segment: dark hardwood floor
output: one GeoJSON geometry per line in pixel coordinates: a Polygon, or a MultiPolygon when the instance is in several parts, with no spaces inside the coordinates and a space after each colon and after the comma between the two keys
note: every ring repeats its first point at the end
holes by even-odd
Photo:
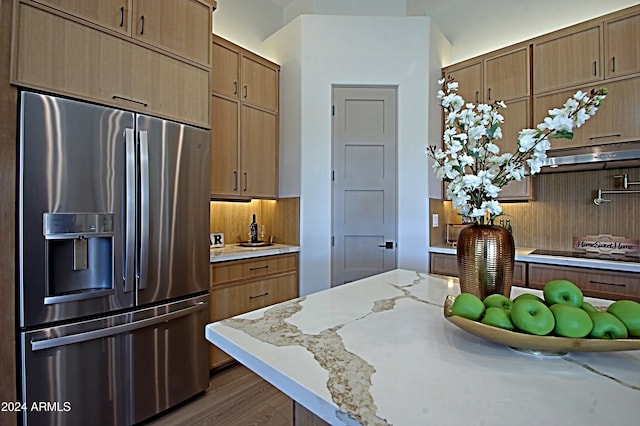
{"type": "Polygon", "coordinates": [[[211,375],[209,387],[204,394],[198,396],[152,420],[145,424],[153,426],[202,426],[206,425],[225,426],[291,426],[293,422],[293,404],[292,400],[268,383],[240,364],[234,364],[211,375]]]}

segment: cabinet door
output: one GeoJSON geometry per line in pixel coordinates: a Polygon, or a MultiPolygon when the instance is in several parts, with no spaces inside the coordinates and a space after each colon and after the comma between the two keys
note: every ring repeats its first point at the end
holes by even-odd
{"type": "Polygon", "coordinates": [[[605,50],[607,62],[606,73],[607,78],[610,78],[640,72],[640,43],[637,42],[640,40],[640,14],[605,23],[605,50]]]}
{"type": "Polygon", "coordinates": [[[278,189],[278,130],[277,115],[245,105],[242,107],[241,154],[241,195],[270,198],[277,197],[278,189]]]}
{"type": "Polygon", "coordinates": [[[239,106],[238,102],[219,97],[214,94],[211,99],[212,119],[211,142],[211,194],[220,195],[238,195],[240,182],[239,169],[239,106]]]}
{"type": "Polygon", "coordinates": [[[12,82],[16,84],[155,115],[209,128],[209,98],[208,93],[209,75],[207,71],[77,23],[24,4],[20,4],[18,25],[16,29],[18,37],[13,59],[12,82]]]}
{"type": "Polygon", "coordinates": [[[205,65],[210,65],[211,14],[209,6],[196,0],[134,0],[133,21],[133,36],[139,39],[158,47],[205,65]]]}
{"type": "Polygon", "coordinates": [[[267,109],[271,111],[278,111],[279,97],[279,73],[277,69],[266,65],[260,59],[245,55],[242,58],[242,77],[241,100],[246,103],[255,106],[267,109]]]}
{"type": "Polygon", "coordinates": [[[212,65],[212,91],[216,93],[234,98],[239,98],[239,60],[240,56],[239,52],[223,44],[217,43],[214,38],[212,49],[213,64],[212,65]]]}
{"type": "MultiPolygon", "coordinates": [[[[552,149],[587,146],[605,143],[634,141],[640,139],[640,102],[638,102],[638,93],[640,93],[640,76],[628,79],[603,83],[609,92],[607,97],[595,116],[589,119],[582,128],[575,129],[573,140],[561,139],[555,139],[551,141],[552,149]]],[[[575,89],[562,92],[534,97],[534,123],[541,122],[547,114],[548,110],[560,106],[575,93],[575,89]]],[[[582,90],[590,90],[588,87],[582,90]]]]}
{"type": "MultiPolygon", "coordinates": [[[[509,152],[514,154],[518,149],[518,135],[521,130],[530,127],[530,98],[526,97],[518,100],[506,102],[508,108],[500,110],[504,118],[504,122],[501,126],[503,138],[496,141],[501,153],[509,152]]],[[[520,181],[512,181],[503,188],[499,195],[498,199],[514,201],[520,200],[525,201],[533,199],[532,177],[528,177],[520,181]]]]}
{"type": "Polygon", "coordinates": [[[452,76],[459,84],[459,89],[457,93],[467,102],[477,103],[483,101],[483,83],[482,64],[479,62],[456,69],[447,69],[444,73],[448,76],[452,76]]]}
{"type": "Polygon", "coordinates": [[[116,31],[129,35],[131,35],[130,20],[131,0],[35,0],[41,3],[47,5],[64,12],[116,31]]]}
{"type": "Polygon", "coordinates": [[[596,26],[574,33],[534,44],[533,49],[533,83],[534,93],[540,93],[552,90],[581,84],[602,79],[603,73],[600,65],[601,27],[596,26]]]}
{"type": "Polygon", "coordinates": [[[529,48],[528,46],[512,52],[485,60],[485,102],[492,103],[497,100],[506,100],[519,98],[529,96],[530,79],[529,63],[529,48]]]}

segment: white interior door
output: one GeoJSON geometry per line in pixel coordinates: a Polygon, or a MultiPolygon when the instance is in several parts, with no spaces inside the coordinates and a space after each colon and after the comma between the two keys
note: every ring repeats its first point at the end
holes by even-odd
{"type": "Polygon", "coordinates": [[[332,287],[396,268],[396,138],[396,89],[392,87],[333,87],[333,214],[332,287]]]}

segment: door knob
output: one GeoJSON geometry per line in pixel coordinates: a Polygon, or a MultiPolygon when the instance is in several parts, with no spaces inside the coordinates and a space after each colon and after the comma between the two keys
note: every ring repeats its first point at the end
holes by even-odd
{"type": "Polygon", "coordinates": [[[394,242],[392,241],[387,241],[383,244],[380,244],[377,246],[383,248],[388,249],[393,249],[394,247],[394,242]]]}

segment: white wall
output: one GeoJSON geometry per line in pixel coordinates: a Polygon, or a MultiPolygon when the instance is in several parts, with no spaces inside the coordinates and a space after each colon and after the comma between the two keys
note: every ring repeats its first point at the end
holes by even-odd
{"type": "Polygon", "coordinates": [[[431,32],[439,33],[427,17],[371,17],[303,15],[295,19],[267,40],[264,47],[284,68],[292,67],[300,70],[287,70],[290,80],[282,76],[281,99],[281,143],[284,149],[300,146],[301,243],[300,268],[301,295],[329,288],[331,280],[331,220],[332,188],[330,176],[332,167],[331,146],[331,85],[390,85],[398,87],[398,267],[426,271],[428,238],[427,219],[427,163],[424,153],[429,131],[429,99],[433,96],[429,74],[435,70],[438,77],[442,62],[437,57],[448,46],[440,34],[438,49],[429,49],[431,32]]]}

